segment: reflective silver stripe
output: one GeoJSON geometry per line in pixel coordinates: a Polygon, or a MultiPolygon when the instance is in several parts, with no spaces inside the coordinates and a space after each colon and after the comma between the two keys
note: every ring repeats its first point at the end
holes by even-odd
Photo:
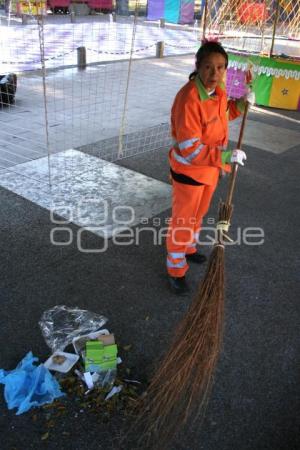
{"type": "Polygon", "coordinates": [[[196,247],[196,243],[191,243],[193,244],[189,244],[188,247],[196,247]]]}
{"type": "Polygon", "coordinates": [[[174,149],[172,153],[175,159],[179,162],[186,165],[190,165],[190,163],[201,151],[205,144],[200,144],[196,149],[196,150],[186,157],[181,157],[183,156],[178,155],[174,149]]]}
{"type": "Polygon", "coordinates": [[[205,145],[204,144],[200,144],[197,148],[196,150],[186,157],[184,158],[189,162],[191,162],[200,152],[205,145]]]}
{"type": "Polygon", "coordinates": [[[180,150],[184,150],[189,147],[193,145],[193,144],[201,139],[197,138],[192,138],[187,140],[186,140],[179,143],[178,144],[180,150]]]}
{"type": "Polygon", "coordinates": [[[186,161],[186,159],[179,155],[173,150],[172,154],[174,158],[175,158],[177,162],[187,165],[190,165],[190,163],[186,161]]]}
{"type": "Polygon", "coordinates": [[[184,260],[178,263],[173,263],[168,260],[167,261],[167,267],[172,268],[183,268],[187,265],[186,264],[185,258],[184,260]]]}
{"type": "Polygon", "coordinates": [[[185,258],[185,253],[179,252],[169,252],[168,255],[170,255],[173,259],[184,258],[185,258]]]}

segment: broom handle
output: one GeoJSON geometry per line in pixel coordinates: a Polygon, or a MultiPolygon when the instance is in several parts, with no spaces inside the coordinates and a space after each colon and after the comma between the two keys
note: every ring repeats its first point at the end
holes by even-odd
{"type": "MultiPolygon", "coordinates": [[[[230,176],[229,185],[226,201],[227,205],[232,203],[233,194],[237,175],[238,168],[238,164],[234,162],[230,176]]],[[[241,149],[245,126],[249,108],[249,104],[250,103],[246,102],[242,121],[240,129],[239,137],[237,147],[239,149],[241,149]]]]}

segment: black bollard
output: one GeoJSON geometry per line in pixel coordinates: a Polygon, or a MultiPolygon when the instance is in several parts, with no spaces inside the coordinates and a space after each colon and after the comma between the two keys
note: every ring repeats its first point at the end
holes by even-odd
{"type": "Polygon", "coordinates": [[[77,50],[77,65],[79,69],[85,69],[86,67],[86,48],[84,47],[78,47],[77,50]]]}

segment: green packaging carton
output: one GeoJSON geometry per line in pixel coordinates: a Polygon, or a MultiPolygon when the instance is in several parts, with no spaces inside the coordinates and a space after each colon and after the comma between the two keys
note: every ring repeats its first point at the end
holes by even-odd
{"type": "Polygon", "coordinates": [[[85,366],[85,372],[99,372],[108,370],[115,369],[117,364],[117,346],[116,344],[104,346],[101,341],[96,340],[94,341],[86,341],[85,366]]]}

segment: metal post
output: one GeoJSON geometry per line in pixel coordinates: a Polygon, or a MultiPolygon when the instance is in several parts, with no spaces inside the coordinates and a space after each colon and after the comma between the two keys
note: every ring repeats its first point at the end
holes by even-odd
{"type": "Polygon", "coordinates": [[[160,18],[160,20],[159,24],[160,28],[165,28],[165,19],[164,18],[160,18]]]}
{"type": "Polygon", "coordinates": [[[70,15],[71,23],[75,23],[76,21],[75,11],[71,11],[70,15]]]}
{"type": "Polygon", "coordinates": [[[158,41],[156,45],[156,57],[159,58],[163,58],[164,54],[164,42],[162,41],[158,41]]]}
{"type": "Polygon", "coordinates": [[[79,69],[85,69],[86,67],[86,48],[84,47],[78,47],[77,50],[77,65],[79,69]]]}
{"type": "Polygon", "coordinates": [[[28,23],[28,16],[27,14],[23,14],[22,17],[22,25],[27,25],[28,23]]]}
{"type": "Polygon", "coordinates": [[[206,30],[207,24],[208,8],[208,0],[205,0],[204,17],[203,24],[203,28],[202,39],[205,39],[206,30]]]}
{"type": "Polygon", "coordinates": [[[280,5],[279,0],[277,0],[277,2],[275,16],[273,29],[272,40],[270,51],[270,59],[273,55],[274,45],[275,41],[275,37],[276,31],[279,15],[279,9],[280,5]]]}
{"type": "Polygon", "coordinates": [[[112,20],[113,22],[117,22],[117,17],[116,12],[112,12],[112,20]]]}

